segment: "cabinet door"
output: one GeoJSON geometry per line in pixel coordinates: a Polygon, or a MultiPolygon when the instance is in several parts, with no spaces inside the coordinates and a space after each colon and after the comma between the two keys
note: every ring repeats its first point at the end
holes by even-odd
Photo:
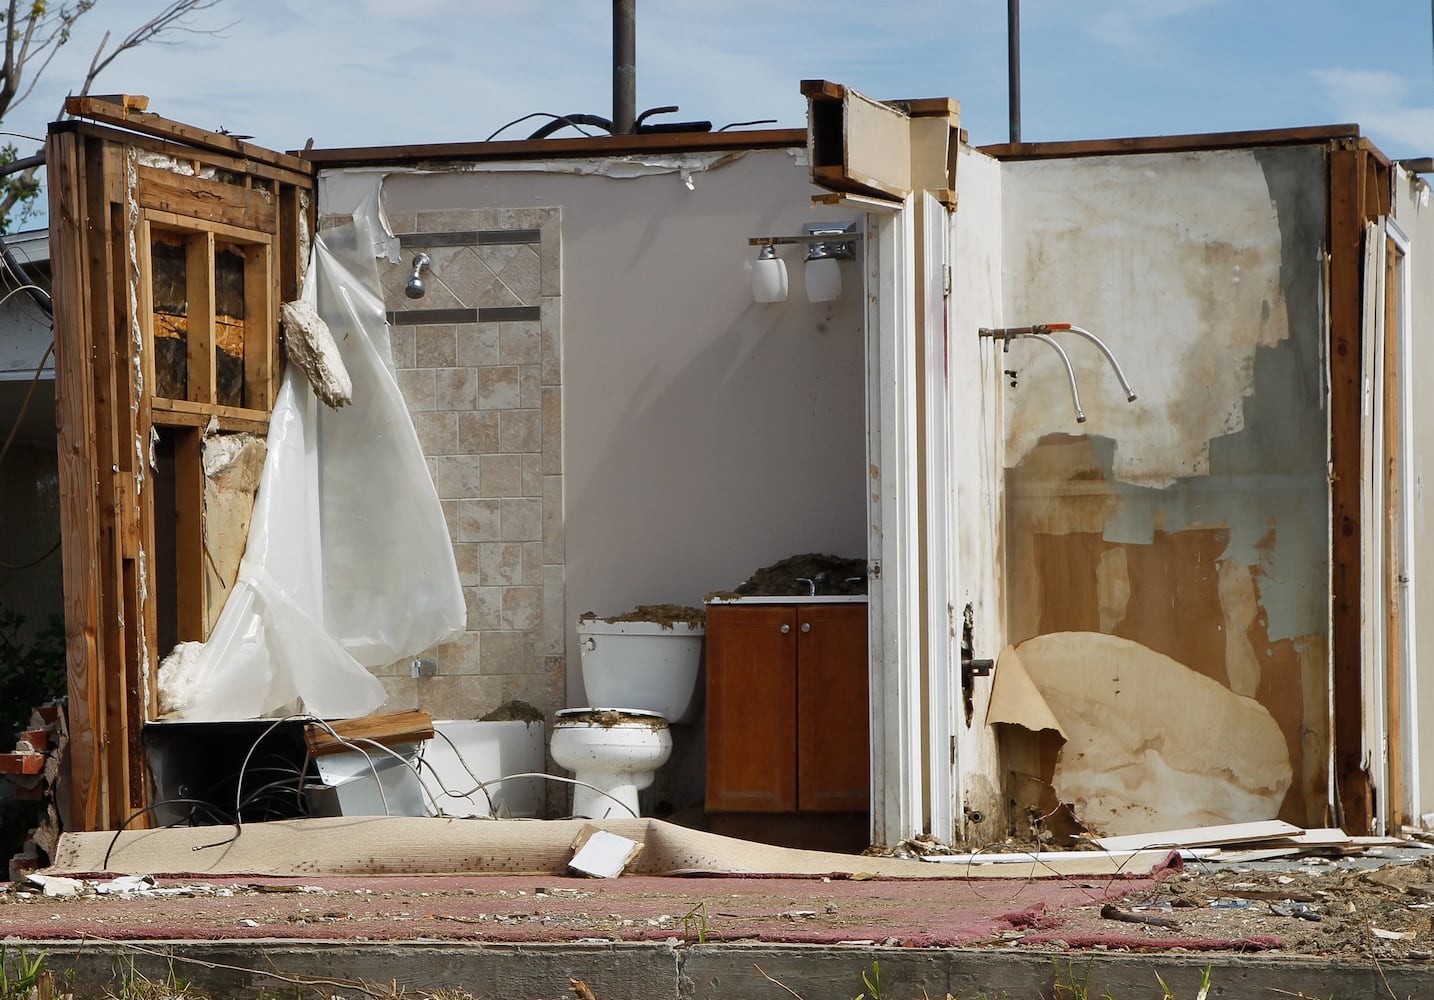
{"type": "Polygon", "coordinates": [[[796,654],[795,608],[787,606],[711,606],[707,609],[706,630],[707,708],[706,807],[709,812],[786,812],[796,810],[796,688],[794,663],[796,654]]]}
{"type": "Polygon", "coordinates": [[[822,604],[797,607],[798,804],[801,811],[866,811],[869,804],[869,752],[867,606],[863,604],[822,604]]]}

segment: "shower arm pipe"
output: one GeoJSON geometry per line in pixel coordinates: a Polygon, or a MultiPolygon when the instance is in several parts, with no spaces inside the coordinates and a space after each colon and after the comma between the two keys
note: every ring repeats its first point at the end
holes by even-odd
{"type": "Polygon", "coordinates": [[[1073,366],[1064,348],[1046,331],[1069,328],[1063,324],[1041,324],[1036,326],[1011,328],[981,328],[978,333],[982,336],[1001,339],[1005,342],[1005,349],[1009,350],[1010,341],[1015,338],[1029,338],[1038,340],[1048,345],[1058,354],[1064,364],[1071,392],[1077,423],[1083,423],[1087,420],[1082,408],[1073,366]]]}
{"type": "Polygon", "coordinates": [[[1070,324],[1061,324],[1052,328],[1061,328],[1086,339],[1095,345],[1104,355],[1112,367],[1127,396],[1127,401],[1132,402],[1137,399],[1137,395],[1130,385],[1120,365],[1112,352],[1102,340],[1088,330],[1070,324]]]}

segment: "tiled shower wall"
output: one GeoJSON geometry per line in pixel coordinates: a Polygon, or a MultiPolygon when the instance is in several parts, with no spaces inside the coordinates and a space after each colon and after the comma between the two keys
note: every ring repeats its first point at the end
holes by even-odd
{"type": "Polygon", "coordinates": [[[517,698],[549,716],[564,705],[565,643],[561,435],[561,267],[560,214],[557,208],[428,212],[388,215],[403,252],[399,264],[379,263],[398,377],[447,518],[468,613],[466,634],[422,655],[436,665],[436,676],[414,678],[410,661],[393,665],[380,676],[390,695],[385,711],[419,708],[438,718],[478,718],[517,698]],[[415,253],[429,253],[432,268],[423,275],[427,294],[416,300],[403,295],[415,253]]]}

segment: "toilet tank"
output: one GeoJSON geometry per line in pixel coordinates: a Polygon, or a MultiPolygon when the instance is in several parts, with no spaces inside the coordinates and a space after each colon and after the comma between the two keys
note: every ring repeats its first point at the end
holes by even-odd
{"type": "Polygon", "coordinates": [[[701,624],[679,622],[669,625],[652,622],[611,622],[595,619],[580,619],[577,625],[583,681],[588,703],[592,707],[637,709],[659,713],[672,723],[690,722],[696,717],[699,700],[697,694],[705,630],[701,624]]]}

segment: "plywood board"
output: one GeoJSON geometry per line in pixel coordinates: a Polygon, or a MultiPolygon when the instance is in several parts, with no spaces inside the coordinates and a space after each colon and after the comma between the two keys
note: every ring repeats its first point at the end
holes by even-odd
{"type": "Polygon", "coordinates": [[[1194,828],[1157,831],[1143,834],[1094,838],[1094,842],[1107,851],[1119,851],[1158,847],[1190,847],[1257,842],[1283,837],[1292,837],[1305,833],[1300,828],[1278,820],[1270,820],[1194,828]]]}

